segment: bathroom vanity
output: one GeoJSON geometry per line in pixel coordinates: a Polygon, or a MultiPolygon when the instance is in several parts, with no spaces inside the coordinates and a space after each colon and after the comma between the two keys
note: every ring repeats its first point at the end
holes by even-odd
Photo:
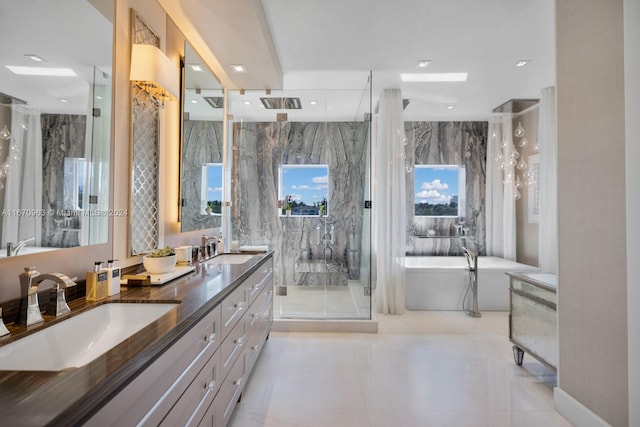
{"type": "MultiPolygon", "coordinates": [[[[124,287],[121,294],[96,303],[81,301],[71,303],[72,317],[105,304],[176,304],[174,308],[132,336],[86,364],[61,370],[0,371],[0,410],[7,425],[35,426],[48,425],[111,425],[224,426],[228,423],[248,377],[269,335],[272,320],[273,270],[272,252],[260,254],[225,255],[198,264],[194,272],[162,286],[124,287]]],[[[18,340],[18,336],[0,340],[0,345],[18,340]]],[[[64,323],[66,318],[51,323],[64,323]]],[[[56,355],[41,354],[44,358],[56,355]]]]}
{"type": "Polygon", "coordinates": [[[558,358],[557,329],[557,275],[541,273],[507,273],[510,279],[509,339],[514,344],[513,349],[515,364],[522,365],[525,352],[553,370],[557,370],[558,358]]]}

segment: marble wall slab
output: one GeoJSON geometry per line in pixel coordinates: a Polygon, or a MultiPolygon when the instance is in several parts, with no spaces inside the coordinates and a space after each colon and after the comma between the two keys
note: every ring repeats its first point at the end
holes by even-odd
{"type": "Polygon", "coordinates": [[[80,234],[82,215],[64,215],[60,214],[64,208],[64,168],[65,158],[85,158],[86,116],[82,115],[52,114],[41,114],[43,160],[43,168],[42,205],[45,210],[55,212],[55,215],[47,215],[43,216],[42,233],[42,246],[49,247],[74,247],[80,245],[80,234]]]}
{"type": "MultiPolygon", "coordinates": [[[[486,152],[487,144],[488,122],[477,122],[405,122],[405,131],[409,146],[415,147],[415,164],[436,165],[464,165],[466,170],[466,214],[464,221],[469,229],[466,244],[482,255],[486,253],[485,212],[486,152]]],[[[440,218],[414,217],[407,241],[407,254],[415,256],[424,255],[460,255],[462,243],[457,236],[455,225],[459,218],[440,218]],[[449,238],[421,238],[415,236],[426,236],[429,229],[434,229],[437,236],[452,236],[449,238]]],[[[408,191],[407,211],[413,213],[414,197],[413,191],[408,191]]],[[[411,173],[408,180],[413,190],[413,176],[411,173]]]]}
{"type": "Polygon", "coordinates": [[[221,227],[221,216],[206,215],[200,214],[202,177],[202,165],[208,163],[222,163],[223,155],[223,123],[219,121],[201,121],[185,120],[184,124],[182,146],[182,157],[181,172],[182,176],[181,189],[182,204],[181,211],[181,232],[206,229],[221,227]]]}
{"type": "MultiPolygon", "coordinates": [[[[363,234],[363,206],[367,167],[366,163],[369,137],[369,123],[347,122],[324,123],[320,122],[277,122],[273,123],[236,123],[233,128],[234,137],[232,177],[232,233],[241,245],[267,245],[275,250],[276,269],[274,279],[277,286],[307,286],[328,284],[335,286],[346,285],[348,279],[358,279],[360,275],[361,242],[363,234]],[[322,223],[318,217],[278,216],[278,169],[281,164],[327,164],[329,169],[328,209],[328,222],[334,222],[334,243],[327,248],[316,241],[316,227],[319,223],[323,229],[331,225],[322,223]]],[[[368,227],[364,232],[370,233],[368,227]]]]}

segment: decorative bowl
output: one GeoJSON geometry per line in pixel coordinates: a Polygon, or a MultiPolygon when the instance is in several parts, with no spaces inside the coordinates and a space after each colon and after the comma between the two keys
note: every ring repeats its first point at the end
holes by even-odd
{"type": "Polygon", "coordinates": [[[153,274],[161,274],[171,272],[175,268],[177,257],[174,253],[174,255],[162,256],[161,257],[143,256],[143,265],[147,272],[153,274]]]}

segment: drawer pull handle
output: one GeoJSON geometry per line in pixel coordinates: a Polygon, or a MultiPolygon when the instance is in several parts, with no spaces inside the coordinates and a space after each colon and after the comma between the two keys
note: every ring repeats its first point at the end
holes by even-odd
{"type": "Polygon", "coordinates": [[[234,343],[240,346],[241,346],[245,337],[244,335],[238,338],[239,339],[234,340],[234,343]]]}
{"type": "Polygon", "coordinates": [[[258,346],[256,345],[255,345],[251,347],[251,350],[256,351],[258,350],[258,346]]]}
{"type": "Polygon", "coordinates": [[[211,334],[205,337],[205,341],[210,342],[210,343],[214,342],[216,338],[216,334],[214,333],[211,334]]]}
{"type": "Polygon", "coordinates": [[[241,309],[244,307],[245,303],[245,301],[241,301],[241,302],[234,304],[234,308],[241,309]]]}
{"type": "Polygon", "coordinates": [[[206,384],[205,385],[205,389],[210,390],[214,389],[216,385],[216,384],[215,380],[210,382],[206,384]]]}
{"type": "Polygon", "coordinates": [[[273,291],[271,289],[268,293],[269,296],[272,296],[273,295],[273,291]]]}
{"type": "Polygon", "coordinates": [[[242,382],[243,378],[240,378],[238,379],[233,383],[237,386],[241,386],[242,384],[242,382]]]}

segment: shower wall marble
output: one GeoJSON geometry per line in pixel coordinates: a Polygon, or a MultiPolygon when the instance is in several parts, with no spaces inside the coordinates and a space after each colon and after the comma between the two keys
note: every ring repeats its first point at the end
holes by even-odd
{"type": "Polygon", "coordinates": [[[182,147],[182,189],[181,227],[183,232],[188,231],[221,227],[221,216],[205,215],[200,213],[202,180],[202,165],[208,163],[222,163],[223,147],[223,122],[185,120],[184,125],[182,147]]]}
{"type": "MultiPolygon", "coordinates": [[[[485,197],[486,157],[488,122],[405,122],[405,131],[409,147],[415,147],[415,164],[441,165],[464,165],[466,170],[466,215],[463,219],[469,229],[465,244],[482,255],[486,254],[485,233],[485,197]]],[[[462,243],[457,236],[455,225],[461,218],[440,218],[414,217],[410,229],[407,241],[407,255],[460,255],[462,243]],[[435,230],[437,235],[446,237],[428,238],[416,236],[426,236],[429,229],[435,230]]],[[[413,191],[408,191],[408,212],[413,212],[414,200],[413,191]]],[[[413,174],[408,174],[409,188],[413,189],[413,174]]]]}
{"type": "Polygon", "coordinates": [[[41,114],[43,160],[43,168],[42,205],[45,210],[54,212],[53,216],[48,214],[43,217],[42,232],[42,246],[49,247],[74,247],[80,245],[80,233],[82,216],[70,212],[66,215],[62,213],[64,209],[65,158],[85,158],[85,146],[87,118],[83,115],[51,114],[41,114]]]}
{"type": "Polygon", "coordinates": [[[267,245],[275,250],[275,264],[274,279],[277,286],[308,286],[329,284],[335,286],[346,285],[348,279],[358,279],[360,274],[361,243],[363,230],[363,208],[367,151],[369,147],[369,122],[277,122],[273,123],[236,123],[233,128],[232,207],[232,233],[241,245],[267,245]],[[278,216],[278,169],[282,164],[327,164],[329,171],[327,221],[334,221],[334,243],[326,253],[328,262],[324,263],[324,248],[317,244],[316,226],[321,223],[318,217],[278,216]]]}

